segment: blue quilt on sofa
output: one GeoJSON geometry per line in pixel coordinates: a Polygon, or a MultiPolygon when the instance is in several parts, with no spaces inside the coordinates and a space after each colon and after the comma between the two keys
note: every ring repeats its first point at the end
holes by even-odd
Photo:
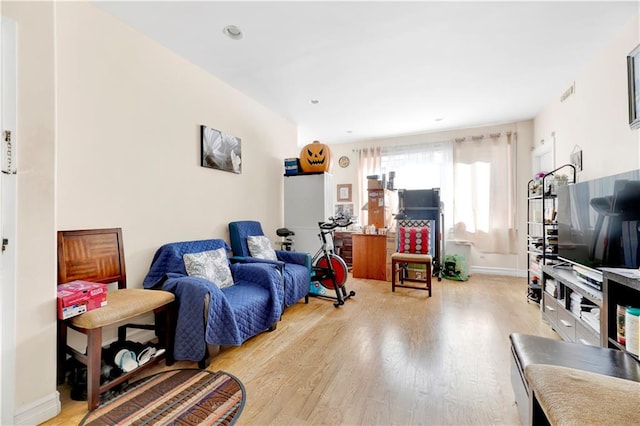
{"type": "Polygon", "coordinates": [[[206,343],[218,345],[239,345],[249,338],[268,329],[278,321],[283,309],[282,303],[284,295],[281,276],[273,265],[256,263],[244,264],[230,264],[234,285],[221,289],[212,282],[202,278],[188,276],[184,264],[183,255],[224,248],[228,253],[230,249],[224,240],[216,239],[204,240],[170,243],[159,248],[155,254],[148,273],[143,282],[145,288],[161,288],[175,294],[178,314],[176,329],[174,356],[176,360],[200,361],[205,355],[206,343]],[[210,300],[208,312],[204,313],[207,294],[210,300]]]}

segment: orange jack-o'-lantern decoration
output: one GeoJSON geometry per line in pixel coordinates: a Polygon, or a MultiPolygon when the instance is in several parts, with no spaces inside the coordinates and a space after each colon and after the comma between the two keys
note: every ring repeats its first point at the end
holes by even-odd
{"type": "Polygon", "coordinates": [[[300,156],[300,165],[303,172],[322,172],[329,171],[331,156],[329,146],[318,141],[314,141],[314,142],[303,147],[300,156]]]}

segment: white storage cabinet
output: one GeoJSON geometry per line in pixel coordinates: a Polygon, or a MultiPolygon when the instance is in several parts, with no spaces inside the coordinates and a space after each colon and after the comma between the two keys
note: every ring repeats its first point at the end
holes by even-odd
{"type": "Polygon", "coordinates": [[[307,252],[313,255],[319,248],[321,243],[318,236],[319,232],[318,223],[328,220],[333,214],[334,191],[332,181],[332,175],[327,173],[284,175],[284,226],[295,232],[294,239],[294,249],[298,251],[307,252]]]}

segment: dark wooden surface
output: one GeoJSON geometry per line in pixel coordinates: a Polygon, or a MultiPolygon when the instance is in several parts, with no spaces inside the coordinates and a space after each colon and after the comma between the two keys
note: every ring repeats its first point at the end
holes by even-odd
{"type": "Polygon", "coordinates": [[[58,285],[76,280],[83,280],[110,284],[117,282],[119,288],[126,288],[126,272],[122,239],[122,232],[120,228],[113,228],[109,229],[62,231],[58,232],[58,285]]]}
{"type": "Polygon", "coordinates": [[[352,272],[354,278],[365,278],[386,281],[386,235],[360,234],[353,234],[352,238],[353,242],[353,265],[352,272]]]}
{"type": "MultiPolygon", "coordinates": [[[[616,317],[617,305],[627,306],[640,307],[640,279],[630,278],[627,274],[605,271],[603,275],[604,279],[603,284],[603,304],[601,310],[601,345],[605,347],[613,347],[621,350],[625,350],[624,346],[617,342],[617,328],[616,317]]],[[[638,361],[640,357],[629,354],[638,361]]]]}
{"type": "Polygon", "coordinates": [[[349,269],[351,270],[353,263],[353,259],[352,255],[353,251],[352,242],[352,238],[353,232],[339,231],[334,233],[334,247],[336,251],[336,254],[340,256],[345,262],[349,269]]]}

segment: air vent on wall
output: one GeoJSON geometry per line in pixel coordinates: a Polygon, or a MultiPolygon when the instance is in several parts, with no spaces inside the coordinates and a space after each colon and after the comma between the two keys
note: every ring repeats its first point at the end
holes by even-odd
{"type": "Polygon", "coordinates": [[[575,82],[573,82],[569,88],[563,93],[560,100],[563,102],[573,94],[575,93],[575,82]]]}

